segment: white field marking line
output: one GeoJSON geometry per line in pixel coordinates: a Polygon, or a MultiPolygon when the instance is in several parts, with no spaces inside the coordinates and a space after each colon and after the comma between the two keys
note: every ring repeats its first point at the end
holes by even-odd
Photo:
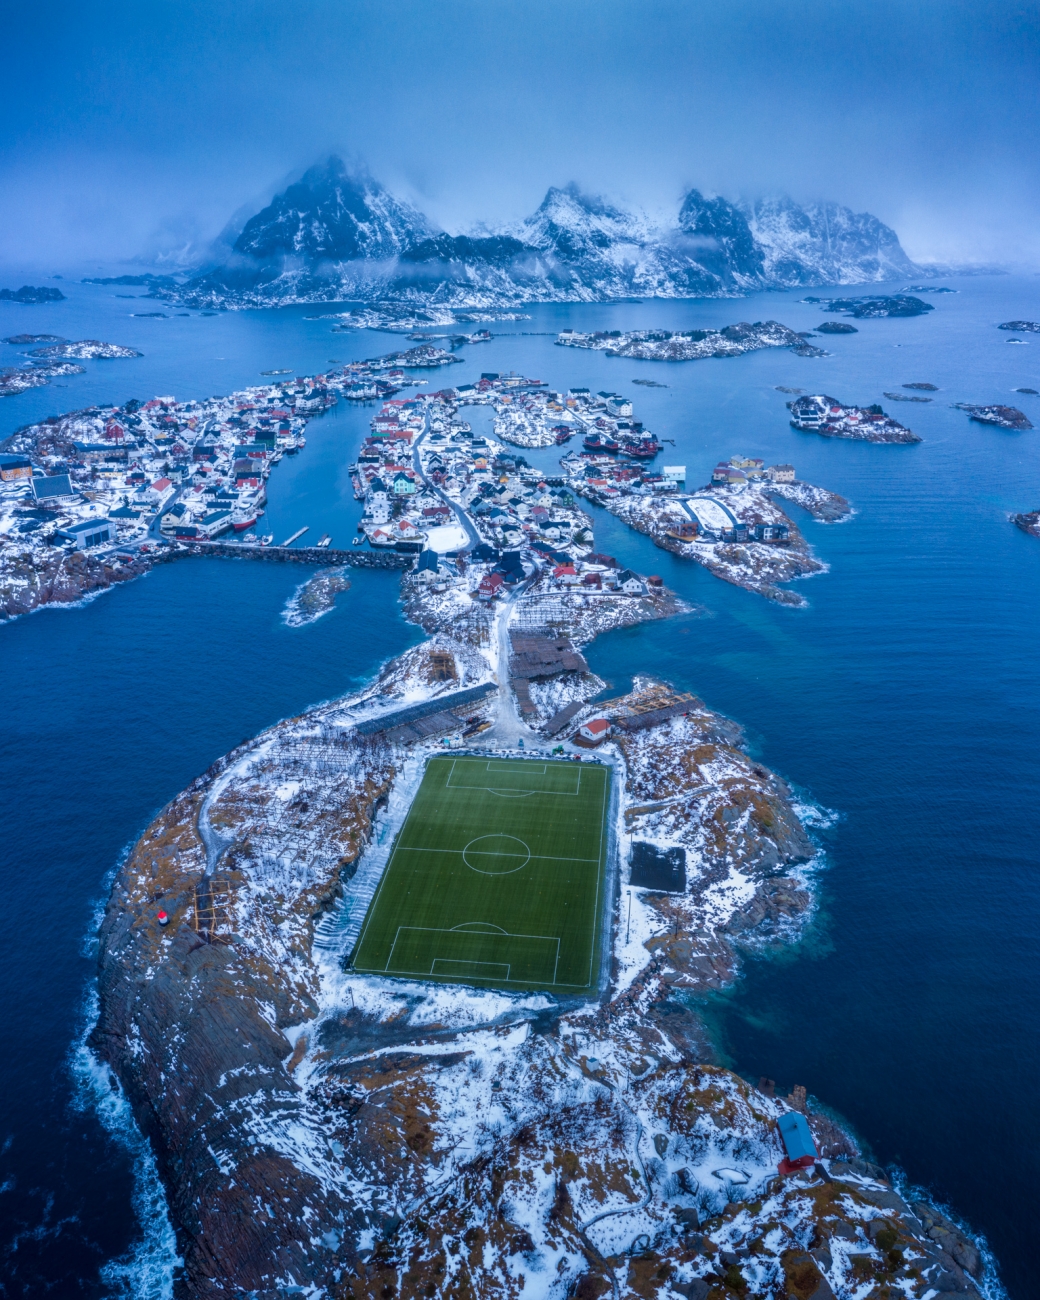
{"type": "MultiPolygon", "coordinates": [[[[415,846],[400,846],[396,851],[430,853],[452,853],[461,856],[464,850],[445,849],[415,846]]],[[[591,863],[600,861],[600,859],[591,859],[564,857],[557,855],[537,855],[531,854],[531,860],[538,860],[591,863]]]]}
{"type": "MultiPolygon", "coordinates": [[[[385,965],[382,969],[383,973],[392,973],[389,968],[398,941],[403,931],[421,933],[436,933],[456,935],[467,932],[437,927],[399,926],[395,934],[395,938],[385,965]]],[[[560,938],[556,936],[513,934],[506,932],[503,937],[507,939],[513,938],[526,939],[556,944],[556,962],[554,966],[554,977],[556,966],[558,967],[560,938]]],[[[397,973],[412,974],[422,974],[423,972],[406,971],[397,973]]],[[[437,959],[431,959],[431,970],[424,973],[432,975],[432,961],[437,959]]],[[[534,981],[540,983],[550,983],[547,981],[534,981]]],[[[509,979],[508,982],[522,982],[509,979]]],[[[448,957],[443,960],[454,960],[448,957]]],[[[378,968],[367,968],[373,970],[378,970],[378,968]]]]}
{"type": "Polygon", "coordinates": [[[598,947],[597,938],[598,897],[603,868],[603,843],[605,820],[605,796],[608,783],[607,769],[603,768],[604,778],[602,782],[598,867],[596,882],[596,892],[592,920],[592,931],[593,939],[590,951],[590,959],[589,976],[586,987],[591,986],[592,982],[592,975],[596,952],[598,947]]]}
{"type": "MultiPolygon", "coordinates": [[[[496,765],[492,759],[483,765],[479,760],[461,760],[455,759],[445,783],[445,788],[485,790],[492,794],[503,795],[514,792],[487,786],[483,784],[464,784],[454,782],[456,765],[460,762],[475,768],[481,773],[526,775],[533,774],[535,768],[541,768],[540,775],[549,776],[551,767],[554,771],[572,773],[574,769],[570,765],[522,763],[512,765],[500,762],[496,765]]],[[[575,797],[580,793],[581,773],[580,767],[577,774],[577,785],[575,790],[537,789],[521,786],[515,789],[515,794],[541,794],[568,797],[575,797]]]]}
{"type": "Polygon", "coordinates": [[[549,797],[576,797],[580,791],[573,791],[525,789],[521,788],[510,791],[497,789],[483,785],[473,785],[456,783],[444,788],[457,789],[482,790],[492,794],[518,797],[532,795],[543,795],[549,797]]]}

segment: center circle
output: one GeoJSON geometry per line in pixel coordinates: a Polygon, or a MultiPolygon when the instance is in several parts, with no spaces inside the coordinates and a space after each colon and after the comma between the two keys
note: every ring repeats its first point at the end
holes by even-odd
{"type": "Polygon", "coordinates": [[[530,861],[531,853],[525,842],[515,837],[502,834],[489,834],[475,839],[465,846],[462,855],[467,867],[481,874],[510,874],[523,868],[530,861]]]}

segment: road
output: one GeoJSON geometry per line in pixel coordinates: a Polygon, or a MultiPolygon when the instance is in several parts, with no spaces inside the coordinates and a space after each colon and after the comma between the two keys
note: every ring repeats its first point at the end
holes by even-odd
{"type": "Polygon", "coordinates": [[[429,430],[429,416],[426,415],[426,425],[413,446],[413,466],[418,476],[428,490],[437,495],[455,514],[467,535],[468,542],[466,550],[471,550],[480,544],[481,539],[468,513],[437,486],[428,480],[422,470],[419,447],[429,430]]]}

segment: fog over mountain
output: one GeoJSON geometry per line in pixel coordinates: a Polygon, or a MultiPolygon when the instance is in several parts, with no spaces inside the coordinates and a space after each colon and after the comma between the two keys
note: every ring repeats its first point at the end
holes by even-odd
{"type": "Polygon", "coordinates": [[[739,205],[689,189],[673,218],[656,221],[582,192],[576,184],[550,188],[535,213],[510,227],[459,236],[441,230],[414,206],[399,199],[366,171],[334,156],[313,167],[244,223],[226,256],[218,242],[214,266],[189,280],[177,296],[196,306],[216,306],[366,298],[420,299],[462,306],[484,306],[534,300],[609,300],[635,294],[660,297],[727,296],[755,288],[867,283],[920,272],[905,253],[895,232],[875,217],[828,201],[803,207],[786,198],[739,205]]]}
{"type": "MultiPolygon", "coordinates": [[[[1040,126],[1036,0],[1009,0],[998,7],[950,3],[786,3],[782,0],[737,0],[725,6],[578,0],[563,6],[538,0],[447,0],[435,7],[404,0],[354,0],[349,6],[212,3],[73,5],[66,0],[44,0],[5,14],[5,37],[12,52],[0,90],[5,126],[0,166],[0,259],[52,271],[134,258],[194,266],[237,208],[252,216],[316,160],[334,153],[363,158],[390,192],[422,211],[435,230],[463,234],[482,221],[498,231],[538,209],[548,186],[574,182],[624,211],[646,209],[656,225],[669,224],[689,188],[756,207],[748,226],[765,251],[780,209],[759,207],[772,195],[789,195],[811,225],[826,220],[820,200],[873,215],[895,231],[912,260],[1040,266],[1040,175],[1035,163],[1040,126]]],[[[777,268],[763,250],[766,275],[777,268]]]]}

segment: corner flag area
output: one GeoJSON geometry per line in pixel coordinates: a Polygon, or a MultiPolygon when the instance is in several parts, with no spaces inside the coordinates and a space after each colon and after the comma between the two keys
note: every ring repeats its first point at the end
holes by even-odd
{"type": "Polygon", "coordinates": [[[597,982],[607,840],[610,770],[597,764],[446,756],[431,759],[368,912],[354,953],[353,968],[360,972],[516,989],[538,989],[566,995],[592,991],[597,982]]]}

